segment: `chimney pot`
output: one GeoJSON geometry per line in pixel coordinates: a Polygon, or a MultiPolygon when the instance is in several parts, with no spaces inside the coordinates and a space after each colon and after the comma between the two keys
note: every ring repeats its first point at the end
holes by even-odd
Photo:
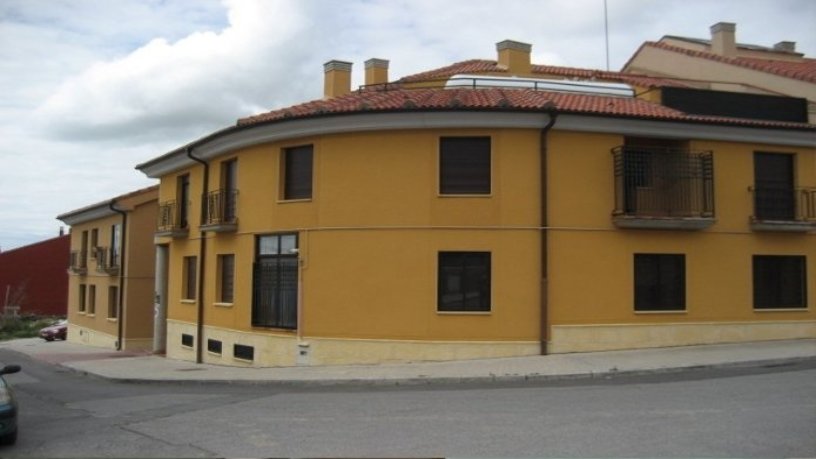
{"type": "Polygon", "coordinates": [[[330,98],[337,97],[351,92],[351,75],[352,63],[346,61],[332,60],[324,63],[324,98],[330,98]]]}
{"type": "Polygon", "coordinates": [[[496,44],[498,56],[497,62],[499,66],[506,69],[511,75],[530,74],[532,70],[531,57],[531,51],[532,45],[525,43],[512,40],[504,40],[496,44]]]}
{"type": "Polygon", "coordinates": [[[736,29],[736,23],[720,22],[710,26],[711,38],[711,52],[715,54],[727,57],[732,57],[737,55],[735,35],[736,29]]]}
{"type": "Polygon", "coordinates": [[[365,85],[369,85],[384,84],[388,82],[388,75],[389,61],[384,59],[374,58],[365,61],[365,85]]]}

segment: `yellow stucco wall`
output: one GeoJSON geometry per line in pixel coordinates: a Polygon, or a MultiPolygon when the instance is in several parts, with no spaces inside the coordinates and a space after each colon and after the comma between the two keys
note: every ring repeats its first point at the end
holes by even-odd
{"type": "MultiPolygon", "coordinates": [[[[296,332],[251,327],[252,271],[256,235],[287,232],[300,235],[302,307],[300,338],[312,342],[310,364],[369,362],[374,355],[424,359],[493,356],[485,343],[505,343],[519,355],[527,355],[540,338],[540,131],[536,129],[431,129],[329,135],[254,146],[211,161],[209,190],[219,189],[221,161],[238,158],[238,230],[232,233],[207,233],[203,306],[205,335],[231,342],[255,343],[264,352],[255,364],[291,365],[298,351],[296,332]],[[445,251],[490,251],[492,255],[492,307],[489,313],[444,314],[436,311],[437,253],[445,251]],[[490,196],[450,197],[438,195],[438,137],[466,135],[492,136],[492,192],[490,196]],[[306,144],[314,145],[313,199],[292,202],[280,201],[281,149],[306,144]],[[216,259],[218,254],[235,254],[235,299],[231,305],[216,304],[216,259]],[[406,343],[433,343],[427,352],[402,352],[406,343]]],[[[798,186],[816,186],[816,152],[812,149],[691,140],[691,149],[714,151],[716,224],[703,231],[617,229],[613,224],[614,188],[612,148],[624,143],[621,135],[555,131],[550,132],[548,146],[548,245],[550,349],[559,352],[808,336],[812,335],[816,311],[813,305],[814,276],[808,276],[809,308],[797,311],[753,311],[751,258],[752,254],[807,255],[808,273],[816,272],[816,246],[813,234],[756,232],[750,228],[753,151],[796,153],[798,186]],[[634,253],[681,253],[686,255],[686,311],[670,313],[634,313],[633,262],[634,253]],[[667,327],[676,327],[675,339],[654,340],[667,327]],[[711,339],[711,328],[726,323],[728,330],[711,339]],[[608,328],[598,340],[600,326],[608,328]]],[[[182,256],[198,256],[201,234],[198,229],[202,165],[164,176],[159,200],[175,199],[178,175],[189,172],[192,227],[188,237],[161,240],[170,243],[168,357],[195,359],[194,351],[179,345],[180,333],[196,334],[198,304],[181,300],[182,256]]],[[[232,364],[221,357],[205,356],[207,362],[232,364]]]]}

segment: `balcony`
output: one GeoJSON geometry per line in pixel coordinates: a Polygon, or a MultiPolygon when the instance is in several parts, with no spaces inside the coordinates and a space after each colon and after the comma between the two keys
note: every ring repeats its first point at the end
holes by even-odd
{"type": "Polygon", "coordinates": [[[112,248],[102,247],[96,247],[96,268],[97,272],[104,273],[113,276],[118,275],[120,270],[120,263],[118,251],[112,248]]]}
{"type": "Polygon", "coordinates": [[[237,206],[237,190],[222,189],[210,192],[205,195],[203,200],[202,221],[201,231],[222,232],[234,232],[237,228],[237,218],[236,214],[237,206]]]}
{"type": "Polygon", "coordinates": [[[171,200],[163,202],[159,205],[159,209],[156,236],[163,237],[168,236],[174,238],[185,237],[189,234],[189,229],[186,216],[186,210],[187,206],[178,206],[175,200],[171,200]]]}
{"type": "Polygon", "coordinates": [[[75,250],[70,252],[69,268],[69,272],[74,274],[85,275],[87,272],[87,250],[75,250]]]}
{"type": "Polygon", "coordinates": [[[685,149],[654,147],[640,147],[620,146],[612,150],[614,161],[615,205],[612,222],[619,228],[696,230],[708,228],[715,223],[713,171],[713,159],[711,151],[691,152],[685,149]]]}
{"type": "Polygon", "coordinates": [[[773,187],[763,186],[749,188],[754,206],[754,214],[750,217],[751,228],[756,231],[804,232],[816,231],[816,187],[804,187],[800,188],[788,187],[773,187]]]}

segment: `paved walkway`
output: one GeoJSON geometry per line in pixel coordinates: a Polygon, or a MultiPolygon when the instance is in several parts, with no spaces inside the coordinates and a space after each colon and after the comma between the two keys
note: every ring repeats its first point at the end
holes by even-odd
{"type": "Polygon", "coordinates": [[[116,352],[111,350],[58,341],[46,342],[37,337],[0,342],[0,349],[8,349],[26,354],[36,359],[61,365],[81,372],[115,380],[148,382],[155,381],[245,382],[269,382],[293,384],[330,384],[353,383],[382,384],[412,384],[501,380],[508,381],[555,378],[592,377],[613,373],[669,371],[686,368],[727,366],[762,362],[773,363],[806,358],[816,358],[816,339],[809,339],[679,347],[641,350],[616,351],[444,362],[421,362],[396,364],[269,368],[242,368],[185,362],[143,353],[116,352]]]}

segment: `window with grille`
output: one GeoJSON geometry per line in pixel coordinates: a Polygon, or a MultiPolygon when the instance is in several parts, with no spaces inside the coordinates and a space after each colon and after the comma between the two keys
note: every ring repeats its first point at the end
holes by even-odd
{"type": "Polygon", "coordinates": [[[260,327],[272,327],[290,329],[297,329],[298,281],[298,238],[296,234],[275,234],[259,236],[257,240],[256,260],[253,266],[253,288],[252,325],[260,327]]]}

